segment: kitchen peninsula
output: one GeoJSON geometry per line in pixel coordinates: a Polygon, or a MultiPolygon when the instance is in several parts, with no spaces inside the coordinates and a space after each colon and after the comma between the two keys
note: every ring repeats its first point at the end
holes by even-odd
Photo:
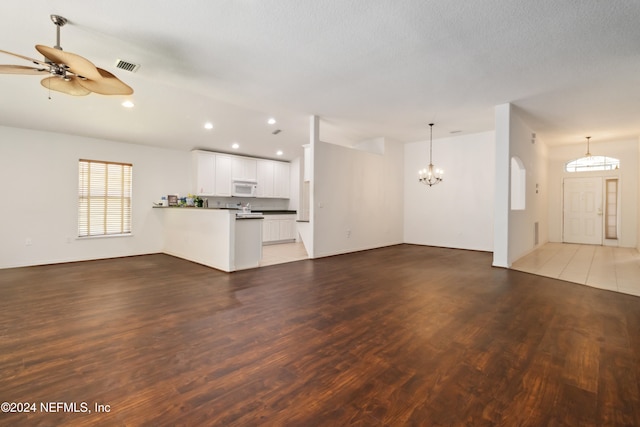
{"type": "Polygon", "coordinates": [[[164,252],[168,254],[227,272],[258,267],[262,254],[262,216],[253,216],[242,218],[236,216],[237,210],[209,208],[177,207],[167,207],[165,208],[156,208],[163,217],[164,241],[164,252]]]}

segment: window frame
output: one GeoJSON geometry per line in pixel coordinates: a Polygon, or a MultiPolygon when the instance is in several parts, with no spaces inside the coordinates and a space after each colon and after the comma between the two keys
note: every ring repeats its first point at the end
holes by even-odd
{"type": "Polygon", "coordinates": [[[604,171],[611,171],[618,170],[620,166],[620,159],[606,156],[588,156],[579,158],[570,161],[565,164],[565,172],[574,173],[604,171]]]}
{"type": "Polygon", "coordinates": [[[129,163],[86,159],[78,159],[77,235],[79,239],[112,237],[132,235],[133,193],[133,164],[129,163]]]}
{"type": "Polygon", "coordinates": [[[605,208],[604,217],[604,237],[608,240],[617,240],[619,229],[618,220],[619,208],[618,204],[619,196],[619,178],[604,178],[604,189],[605,197],[604,204],[605,208]]]}

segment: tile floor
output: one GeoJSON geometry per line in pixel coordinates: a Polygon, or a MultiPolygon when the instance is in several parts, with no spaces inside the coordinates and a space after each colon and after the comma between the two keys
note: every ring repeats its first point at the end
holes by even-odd
{"type": "Polygon", "coordinates": [[[290,243],[267,245],[263,246],[263,254],[260,263],[260,267],[265,266],[307,259],[308,255],[303,243],[299,243],[290,243]]]}
{"type": "Polygon", "coordinates": [[[640,296],[640,253],[634,248],[622,248],[602,246],[555,243],[547,243],[513,263],[512,269],[553,278],[633,295],[640,296]]]}

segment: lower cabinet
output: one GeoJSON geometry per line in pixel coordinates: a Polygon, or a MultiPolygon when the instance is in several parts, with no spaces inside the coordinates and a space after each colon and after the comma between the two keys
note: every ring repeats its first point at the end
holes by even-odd
{"type": "Polygon", "coordinates": [[[263,222],[263,244],[289,241],[293,241],[297,238],[296,219],[296,215],[265,215],[263,222]]]}

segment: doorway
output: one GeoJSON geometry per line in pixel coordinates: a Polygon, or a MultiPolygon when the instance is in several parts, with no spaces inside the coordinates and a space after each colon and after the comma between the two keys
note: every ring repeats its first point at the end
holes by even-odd
{"type": "Polygon", "coordinates": [[[563,242],[568,243],[602,245],[603,241],[603,211],[602,207],[603,195],[603,177],[587,177],[585,178],[565,178],[563,185],[563,242]]]}

